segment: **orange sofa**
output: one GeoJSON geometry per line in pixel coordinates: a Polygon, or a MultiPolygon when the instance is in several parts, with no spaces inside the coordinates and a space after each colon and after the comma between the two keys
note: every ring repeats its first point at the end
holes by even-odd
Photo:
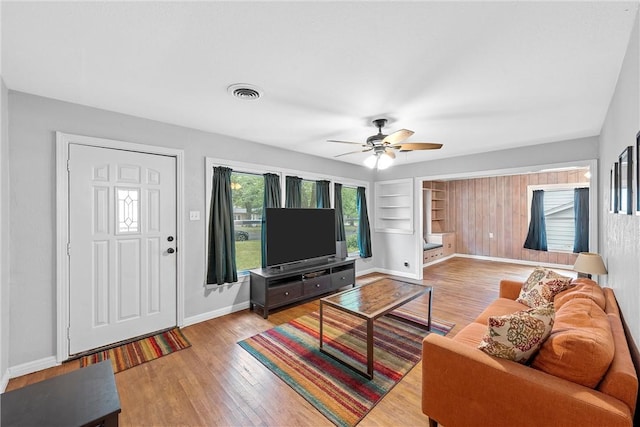
{"type": "Polygon", "coordinates": [[[618,307],[612,289],[602,288],[590,279],[575,279],[571,288],[554,296],[555,320],[551,333],[538,352],[526,365],[488,355],[477,347],[486,331],[488,317],[509,314],[530,308],[516,301],[523,283],[504,280],[500,283],[500,296],[474,321],[451,338],[430,334],[423,340],[422,385],[422,410],[429,418],[431,427],[441,424],[447,427],[466,426],[518,427],[533,426],[590,426],[599,427],[632,426],[638,390],[638,381],[623,328],[618,307]]]}

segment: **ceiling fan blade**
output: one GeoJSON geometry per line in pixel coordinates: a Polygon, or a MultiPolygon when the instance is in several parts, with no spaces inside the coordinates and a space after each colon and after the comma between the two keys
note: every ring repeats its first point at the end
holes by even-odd
{"type": "Polygon", "coordinates": [[[439,143],[426,143],[417,142],[413,143],[408,143],[396,144],[391,146],[392,148],[397,149],[401,151],[428,150],[439,149],[444,145],[439,143]]]}
{"type": "Polygon", "coordinates": [[[334,158],[335,158],[347,155],[358,153],[371,151],[374,148],[369,148],[367,149],[354,151],[341,154],[334,156],[334,158]]]}
{"type": "Polygon", "coordinates": [[[341,143],[346,144],[352,144],[366,146],[361,143],[348,141],[334,140],[327,140],[327,142],[341,143]]]}
{"type": "Polygon", "coordinates": [[[391,158],[394,159],[396,158],[396,154],[393,151],[393,150],[386,148],[385,150],[385,154],[391,158]]]}
{"type": "Polygon", "coordinates": [[[405,140],[414,134],[414,132],[410,130],[405,129],[401,129],[385,137],[382,141],[382,143],[389,144],[397,144],[405,140]]]}

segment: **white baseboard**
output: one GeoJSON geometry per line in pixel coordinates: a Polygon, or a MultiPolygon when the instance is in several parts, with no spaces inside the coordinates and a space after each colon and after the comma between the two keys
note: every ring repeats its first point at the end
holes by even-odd
{"type": "Polygon", "coordinates": [[[453,254],[446,257],[440,258],[435,260],[428,263],[423,263],[423,268],[429,266],[439,263],[452,258],[456,256],[456,254],[453,254]]]}
{"type": "Polygon", "coordinates": [[[361,276],[369,274],[378,272],[378,269],[376,268],[370,268],[365,270],[359,271],[356,274],[356,278],[361,276]]]}
{"type": "Polygon", "coordinates": [[[208,312],[186,318],[181,326],[184,327],[192,325],[219,317],[239,311],[244,310],[249,308],[249,301],[222,308],[208,312]]]}
{"type": "Polygon", "coordinates": [[[57,361],[55,356],[48,357],[37,360],[8,368],[9,378],[14,378],[32,373],[53,367],[59,365],[57,361]]]}
{"type": "MultiPolygon", "coordinates": [[[[250,304],[248,301],[208,312],[185,318],[181,327],[185,327],[209,320],[249,308],[250,304]]],[[[376,272],[380,272],[380,269],[375,268],[371,268],[363,271],[358,271],[356,277],[376,272]]],[[[400,273],[392,273],[395,275],[400,275],[400,273]]]]}
{"type": "Polygon", "coordinates": [[[0,393],[4,393],[8,384],[10,378],[10,374],[8,368],[3,374],[1,379],[0,380],[0,393]]]}
{"type": "Polygon", "coordinates": [[[531,261],[505,258],[493,257],[475,255],[461,254],[454,254],[453,256],[465,258],[493,261],[496,262],[508,263],[525,265],[534,266],[539,266],[569,270],[573,270],[573,265],[547,263],[535,261],[531,261]]]}
{"type": "Polygon", "coordinates": [[[412,274],[410,273],[391,270],[387,269],[379,268],[375,268],[374,271],[380,273],[389,275],[394,276],[403,277],[412,279],[419,280],[419,278],[416,274],[412,274]]]}
{"type": "MultiPolygon", "coordinates": [[[[249,308],[249,301],[222,308],[208,312],[185,318],[181,327],[185,327],[209,320],[249,308]]],[[[377,268],[372,268],[358,272],[356,277],[359,277],[368,274],[377,272],[399,276],[414,278],[416,277],[413,275],[409,275],[405,273],[388,270],[384,270],[377,268]]]]}

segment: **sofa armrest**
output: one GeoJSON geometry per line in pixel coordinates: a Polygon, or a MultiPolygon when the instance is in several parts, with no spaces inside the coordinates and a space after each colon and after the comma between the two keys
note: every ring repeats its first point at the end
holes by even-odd
{"type": "Polygon", "coordinates": [[[500,280],[500,286],[499,297],[513,300],[517,299],[520,293],[522,287],[524,283],[516,281],[508,280],[500,280]]]}
{"type": "Polygon", "coordinates": [[[422,410],[431,419],[446,426],[477,425],[480,420],[493,427],[508,426],[540,426],[544,425],[563,426],[632,426],[633,418],[629,408],[622,402],[608,395],[556,377],[515,362],[490,356],[475,347],[435,334],[429,334],[423,341],[422,382],[422,410]]]}

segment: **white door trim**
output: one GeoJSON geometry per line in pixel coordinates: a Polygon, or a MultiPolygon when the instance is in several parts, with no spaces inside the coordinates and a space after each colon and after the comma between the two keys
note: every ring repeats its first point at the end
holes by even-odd
{"type": "Polygon", "coordinates": [[[177,325],[182,326],[184,322],[184,258],[185,238],[183,213],[184,209],[184,151],[178,149],[77,135],[56,132],[56,258],[57,272],[56,276],[57,290],[56,362],[61,363],[69,358],[68,334],[69,316],[69,260],[67,254],[67,244],[69,240],[69,186],[67,168],[69,144],[73,143],[91,146],[140,152],[145,153],[171,156],[176,158],[176,225],[177,229],[176,276],[176,305],[177,325]]]}

